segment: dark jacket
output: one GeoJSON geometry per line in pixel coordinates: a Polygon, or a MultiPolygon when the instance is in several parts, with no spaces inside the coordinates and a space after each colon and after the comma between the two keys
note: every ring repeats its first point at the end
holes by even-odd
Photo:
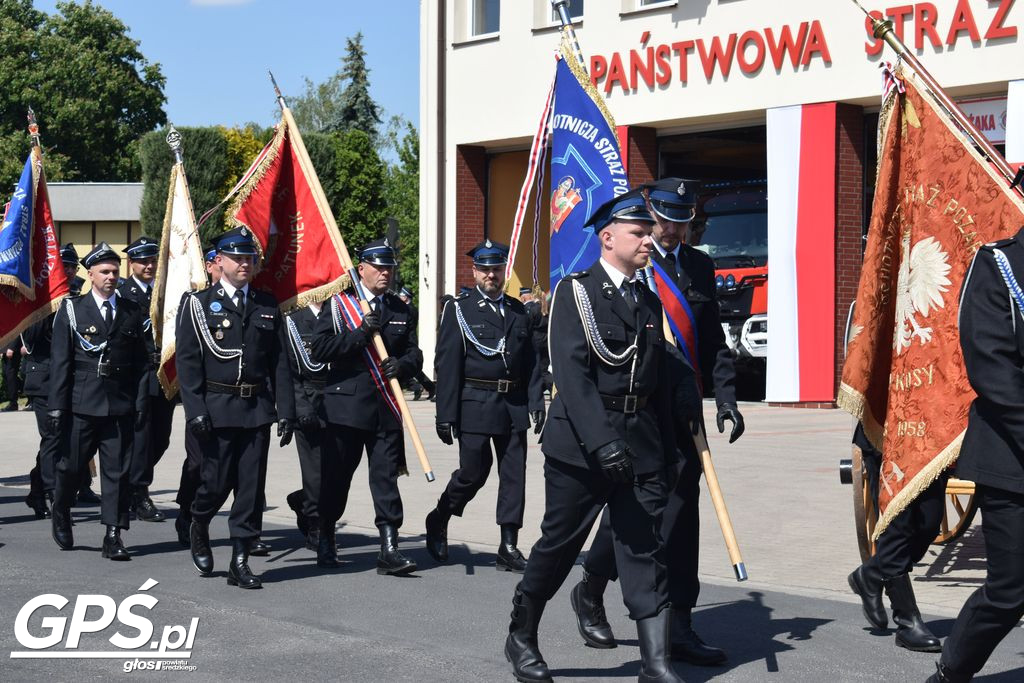
{"type": "MultiPolygon", "coordinates": [[[[336,304],[333,298],[322,313],[311,342],[314,360],[330,363],[323,395],[327,422],[365,430],[401,430],[402,426],[382,396],[368,365],[365,350],[371,339],[360,329],[348,330],[342,322],[337,332],[332,309],[336,304]]],[[[414,311],[395,294],[387,292],[380,296],[381,336],[389,355],[397,359],[400,367],[399,379],[411,378],[421,370],[423,358],[416,336],[417,321],[414,311]]]]}
{"type": "Polygon", "coordinates": [[[49,391],[49,375],[52,332],[55,317],[54,313],[26,328],[21,334],[20,345],[25,347],[28,352],[23,359],[23,368],[24,380],[23,393],[30,397],[48,397],[49,391]]]}
{"type": "Polygon", "coordinates": [[[454,423],[461,432],[498,435],[524,430],[529,427],[529,412],[544,409],[543,390],[537,357],[533,344],[530,319],[522,302],[505,294],[502,303],[504,315],[494,312],[477,287],[469,292],[454,299],[443,309],[435,353],[435,369],[437,377],[436,423],[454,423]],[[486,355],[465,337],[455,314],[459,309],[471,333],[482,346],[495,349],[504,338],[505,346],[503,354],[486,355]],[[466,378],[491,381],[504,380],[517,383],[516,387],[502,394],[494,388],[466,386],[466,378]]]}
{"type": "Polygon", "coordinates": [[[967,428],[957,465],[957,476],[983,485],[1024,494],[1024,316],[1011,296],[997,265],[994,250],[998,249],[1005,255],[1018,282],[1024,282],[1024,233],[1023,228],[1015,237],[984,246],[977,253],[962,289],[959,317],[960,341],[969,381],[977,396],[970,408],[967,428]]]}
{"type": "Polygon", "coordinates": [[[116,311],[109,330],[90,291],[82,296],[65,298],[55,316],[50,353],[48,410],[70,410],[77,414],[98,417],[131,415],[143,407],[144,395],[139,391],[147,360],[143,329],[143,313],[138,305],[117,295],[116,311]],[[86,351],[86,345],[98,346],[105,342],[107,346],[102,353],[86,351]],[[71,328],[68,306],[73,307],[75,318],[75,329],[71,328]],[[101,376],[98,364],[102,360],[106,365],[105,376],[101,376]]]}
{"type": "Polygon", "coordinates": [[[627,441],[634,453],[633,468],[638,473],[649,473],[661,470],[677,461],[670,388],[674,375],[667,362],[660,301],[649,289],[641,287],[635,315],[630,309],[599,261],[589,269],[566,277],[557,284],[550,314],[549,345],[556,394],[552,402],[542,437],[542,449],[546,456],[578,466],[599,468],[592,455],[596,449],[617,439],[627,441]],[[591,304],[597,331],[610,352],[621,355],[634,341],[637,345],[636,364],[631,361],[615,366],[602,361],[590,346],[573,289],[573,282],[581,283],[591,304]],[[631,414],[606,408],[601,395],[612,397],[637,396],[646,400],[646,406],[631,414]]]}
{"type": "Polygon", "coordinates": [[[138,304],[144,315],[144,335],[149,359],[145,384],[147,395],[152,396],[163,395],[156,373],[159,365],[159,349],[156,347],[150,314],[152,293],[153,289],[152,285],[145,290],[140,287],[133,278],[129,277],[121,282],[117,289],[118,295],[124,299],[130,300],[138,304]]]}
{"type": "Polygon", "coordinates": [[[312,415],[317,416],[322,426],[326,419],[323,402],[323,393],[329,370],[327,363],[318,363],[313,359],[312,344],[320,318],[330,316],[329,303],[325,303],[318,317],[309,306],[295,310],[285,316],[287,340],[287,355],[291,364],[294,387],[296,418],[312,415]],[[294,326],[294,331],[288,323],[289,319],[294,326]]]}
{"type": "Polygon", "coordinates": [[[249,287],[243,314],[236,309],[219,282],[209,288],[188,294],[183,300],[176,331],[176,363],[186,421],[202,415],[210,416],[214,428],[255,428],[283,419],[293,419],[296,413],[291,370],[285,353],[286,343],[283,321],[274,296],[249,287]],[[226,385],[250,384],[260,387],[247,396],[208,390],[208,382],[226,385]],[[225,357],[218,357],[209,346],[210,341],[222,350],[225,357]],[[193,301],[197,303],[198,312],[193,310],[193,301]]]}

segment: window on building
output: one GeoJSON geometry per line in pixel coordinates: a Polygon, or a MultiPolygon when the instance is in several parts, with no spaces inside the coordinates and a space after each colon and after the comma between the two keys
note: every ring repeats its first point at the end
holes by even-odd
{"type": "Polygon", "coordinates": [[[500,24],[500,0],[472,0],[472,6],[471,27],[473,36],[495,33],[499,32],[500,24]]]}
{"type": "MultiPolygon", "coordinates": [[[[581,19],[584,11],[584,0],[570,0],[567,4],[567,10],[571,19],[581,19]]],[[[560,24],[560,20],[558,12],[553,6],[551,9],[551,21],[555,24],[560,24]]]]}

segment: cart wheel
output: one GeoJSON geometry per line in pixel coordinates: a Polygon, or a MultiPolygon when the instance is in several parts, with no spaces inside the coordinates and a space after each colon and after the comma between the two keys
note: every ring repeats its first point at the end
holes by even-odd
{"type": "Polygon", "coordinates": [[[866,562],[875,552],[875,543],[871,540],[877,521],[876,507],[872,498],[869,481],[865,471],[861,450],[854,445],[852,451],[852,466],[854,511],[857,539],[862,562],[866,562]]]}
{"type": "Polygon", "coordinates": [[[947,483],[946,490],[946,505],[939,533],[933,543],[938,544],[948,544],[961,536],[971,524],[977,511],[977,507],[974,497],[975,486],[973,482],[954,478],[950,478],[947,483]]]}

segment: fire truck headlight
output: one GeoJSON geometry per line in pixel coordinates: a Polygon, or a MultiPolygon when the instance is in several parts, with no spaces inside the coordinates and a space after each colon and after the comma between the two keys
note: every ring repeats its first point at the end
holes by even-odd
{"type": "Polygon", "coordinates": [[[733,288],[736,284],[735,278],[733,274],[729,274],[725,279],[724,283],[726,288],[733,288]]]}
{"type": "Polygon", "coordinates": [[[719,274],[720,275],[716,275],[715,280],[716,288],[720,289],[724,286],[725,282],[723,276],[719,274]]]}

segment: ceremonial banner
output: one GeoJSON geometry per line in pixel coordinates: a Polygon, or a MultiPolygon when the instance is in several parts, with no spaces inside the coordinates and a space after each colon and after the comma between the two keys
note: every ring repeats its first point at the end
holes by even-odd
{"type": "Polygon", "coordinates": [[[567,54],[564,42],[562,52],[557,61],[553,112],[552,117],[551,172],[550,287],[552,292],[561,278],[594,262],[600,255],[599,243],[592,227],[583,227],[593,210],[612,197],[625,193],[629,189],[626,170],[621,157],[614,122],[601,97],[573,56],[567,54]]]}
{"type": "Polygon", "coordinates": [[[875,537],[956,459],[965,432],[969,405],[974,397],[964,367],[957,326],[960,289],[975,252],[984,243],[1012,235],[1024,224],[1024,202],[965,138],[927,92],[918,88],[912,70],[903,68],[904,93],[893,87],[879,115],[879,165],[874,203],[838,403],[863,422],[866,435],[884,454],[879,486],[881,516],[875,530],[875,537]]]}
{"type": "Polygon", "coordinates": [[[170,400],[178,392],[178,381],[175,362],[175,330],[179,307],[185,292],[206,288],[207,284],[204,257],[183,165],[176,162],[171,171],[168,197],[160,244],[160,251],[150,313],[155,341],[162,352],[157,376],[166,398],[170,400]]]}
{"type": "Polygon", "coordinates": [[[26,162],[21,178],[5,211],[0,232],[0,347],[5,346],[26,328],[56,310],[62,298],[68,291],[68,284],[60,257],[60,249],[53,224],[41,158],[36,147],[26,162]]]}
{"type": "Polygon", "coordinates": [[[249,227],[255,236],[263,257],[263,265],[254,279],[254,286],[273,293],[283,310],[298,308],[340,292],[348,281],[341,255],[341,238],[336,230],[329,228],[333,221],[322,215],[314,195],[314,185],[319,189],[319,182],[297,131],[293,130],[287,117],[278,124],[275,135],[247,173],[248,179],[239,189],[228,211],[234,223],[249,227]]]}

